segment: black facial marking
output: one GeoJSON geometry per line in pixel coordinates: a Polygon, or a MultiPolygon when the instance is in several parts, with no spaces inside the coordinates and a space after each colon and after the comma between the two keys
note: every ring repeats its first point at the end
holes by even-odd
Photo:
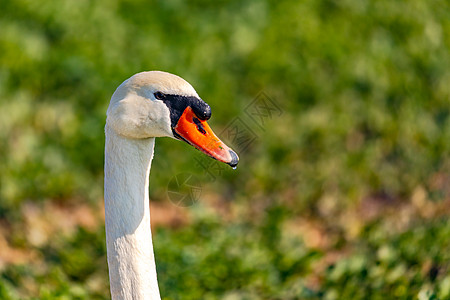
{"type": "MultiPolygon", "coordinates": [[[[178,95],[164,94],[160,92],[155,92],[155,98],[160,100],[164,102],[169,109],[170,113],[171,123],[172,130],[177,124],[179,119],[187,107],[190,106],[197,117],[201,120],[208,120],[211,116],[211,109],[209,105],[199,98],[192,96],[182,96],[178,95]]],[[[202,132],[203,126],[201,126],[200,132],[202,132]]],[[[200,125],[202,124],[197,120],[200,125]]],[[[197,125],[198,129],[200,127],[197,125]]]]}

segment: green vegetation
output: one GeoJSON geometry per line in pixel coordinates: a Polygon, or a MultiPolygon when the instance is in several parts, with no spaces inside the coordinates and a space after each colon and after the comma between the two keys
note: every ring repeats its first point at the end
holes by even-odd
{"type": "Polygon", "coordinates": [[[183,143],[159,138],[150,183],[150,198],[160,209],[153,210],[154,220],[164,218],[164,212],[175,210],[179,215],[154,225],[154,240],[161,293],[167,299],[450,299],[450,225],[448,221],[450,200],[450,5],[448,1],[333,0],[277,1],[119,1],[41,1],[15,0],[0,2],[0,299],[109,299],[103,225],[101,219],[105,111],[115,88],[130,75],[145,70],[164,70],[185,77],[212,108],[211,128],[226,137],[228,123],[238,118],[258,136],[244,151],[234,142],[242,160],[237,170],[214,171],[215,180],[210,180],[198,162],[202,154],[183,143]],[[176,208],[167,198],[166,190],[171,177],[183,172],[196,173],[204,189],[197,204],[186,208],[176,208]],[[244,111],[261,90],[280,107],[282,115],[274,114],[260,128],[244,111]]]}

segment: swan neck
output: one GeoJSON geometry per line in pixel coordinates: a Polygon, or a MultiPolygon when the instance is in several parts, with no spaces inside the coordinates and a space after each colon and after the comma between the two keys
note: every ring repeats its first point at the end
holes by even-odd
{"type": "Polygon", "coordinates": [[[154,149],[155,138],[141,139],[128,139],[117,134],[107,125],[105,129],[106,140],[105,147],[105,223],[108,264],[109,268],[110,284],[112,299],[160,299],[157,280],[150,225],[150,214],[148,188],[150,168],[154,149]]]}

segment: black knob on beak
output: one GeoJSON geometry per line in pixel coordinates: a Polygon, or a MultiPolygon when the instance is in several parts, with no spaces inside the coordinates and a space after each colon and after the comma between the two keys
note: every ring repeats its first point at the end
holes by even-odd
{"type": "Polygon", "coordinates": [[[209,105],[202,100],[197,98],[194,99],[196,100],[192,102],[191,105],[190,105],[197,117],[201,120],[206,120],[210,119],[211,115],[211,109],[209,105]]]}

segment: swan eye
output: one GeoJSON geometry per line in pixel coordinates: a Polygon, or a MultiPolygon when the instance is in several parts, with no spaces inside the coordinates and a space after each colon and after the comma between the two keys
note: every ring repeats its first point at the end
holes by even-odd
{"type": "Polygon", "coordinates": [[[159,100],[163,100],[165,98],[165,94],[164,94],[160,92],[155,92],[154,94],[155,98],[159,100]]]}

